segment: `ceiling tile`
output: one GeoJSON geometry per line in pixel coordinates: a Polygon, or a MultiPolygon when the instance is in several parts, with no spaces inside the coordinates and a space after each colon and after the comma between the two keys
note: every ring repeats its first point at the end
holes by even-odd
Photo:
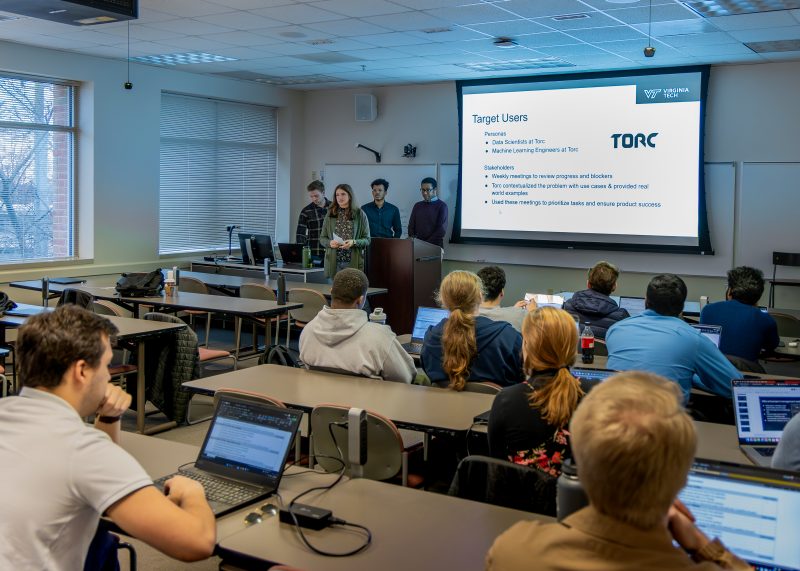
{"type": "Polygon", "coordinates": [[[406,31],[419,30],[444,27],[452,27],[449,22],[433,17],[428,14],[421,12],[405,12],[405,13],[364,18],[365,21],[375,24],[394,31],[406,31]]]}
{"type": "Polygon", "coordinates": [[[506,36],[515,38],[520,35],[544,32],[548,30],[536,22],[525,19],[517,19],[490,23],[468,25],[469,28],[476,31],[493,37],[506,36]]]}
{"type": "Polygon", "coordinates": [[[205,35],[232,31],[231,28],[211,24],[192,19],[179,19],[168,21],[152,23],[148,26],[155,28],[174,32],[178,35],[205,35]]]}
{"type": "Polygon", "coordinates": [[[368,61],[373,60],[393,58],[400,58],[406,55],[401,52],[386,48],[374,48],[366,50],[343,51],[342,54],[351,56],[359,59],[363,59],[368,61]]]}
{"type": "Polygon", "coordinates": [[[569,34],[580,40],[587,42],[597,42],[645,38],[645,36],[634,29],[626,26],[611,26],[613,27],[597,28],[582,30],[571,30],[569,34]]]}
{"type": "Polygon", "coordinates": [[[560,32],[548,32],[516,37],[515,39],[520,45],[533,48],[581,43],[581,41],[567,34],[560,32]]]}
{"type": "Polygon", "coordinates": [[[314,6],[309,4],[294,4],[290,5],[256,10],[251,10],[252,13],[272,19],[294,24],[303,24],[342,19],[340,15],[314,6]]]}
{"type": "Polygon", "coordinates": [[[409,11],[407,7],[394,3],[381,0],[324,0],[310,5],[346,16],[359,18],[364,17],[399,13],[409,11]]]}
{"type": "Polygon", "coordinates": [[[709,45],[739,43],[728,34],[723,32],[713,32],[711,33],[705,33],[681,35],[668,35],[659,37],[660,40],[678,48],[684,47],[691,48],[709,45]]]}
{"type": "Polygon", "coordinates": [[[253,30],[274,27],[285,26],[286,22],[268,18],[248,12],[240,11],[210,16],[204,16],[196,18],[196,20],[237,30],[253,30]]]}
{"type": "Polygon", "coordinates": [[[455,26],[451,28],[425,28],[422,30],[412,30],[407,32],[409,35],[414,36],[423,41],[431,41],[441,43],[448,43],[469,40],[480,40],[485,39],[488,35],[463,27],[455,26]]]}
{"type": "Polygon", "coordinates": [[[253,30],[249,32],[269,38],[273,38],[285,41],[300,41],[330,37],[334,37],[335,34],[324,33],[320,31],[303,26],[286,26],[282,27],[253,30]]]}
{"type": "Polygon", "coordinates": [[[150,9],[183,17],[193,17],[225,13],[231,10],[224,6],[202,0],[147,0],[145,5],[141,8],[140,12],[146,12],[150,9]]]}
{"type": "Polygon", "coordinates": [[[561,20],[557,20],[552,17],[542,18],[538,18],[533,20],[544,27],[555,30],[565,31],[579,29],[606,27],[615,26],[619,25],[619,22],[597,11],[583,12],[588,17],[580,18],[570,18],[561,20]]]}
{"type": "Polygon", "coordinates": [[[497,4],[503,9],[524,18],[534,18],[590,12],[592,9],[582,2],[575,0],[511,0],[497,4]]]}
{"type": "Polygon", "coordinates": [[[650,18],[650,11],[648,7],[615,9],[606,11],[607,15],[620,21],[620,23],[629,24],[636,24],[647,23],[648,21],[657,22],[677,20],[688,20],[692,19],[703,20],[700,16],[682,4],[671,4],[673,5],[653,6],[652,11],[652,18],[650,18]]]}
{"type": "Polygon", "coordinates": [[[726,31],[763,28],[789,26],[798,23],[789,11],[774,11],[765,13],[746,14],[708,18],[708,20],[720,29],[726,31]]]}
{"type": "Polygon", "coordinates": [[[651,26],[646,23],[633,25],[633,27],[646,35],[649,29],[651,34],[656,37],[683,34],[717,33],[720,30],[704,19],[694,19],[690,20],[683,20],[664,22],[653,22],[651,26]]]}
{"type": "Polygon", "coordinates": [[[389,32],[382,34],[375,34],[358,37],[359,40],[367,44],[380,47],[389,47],[413,45],[420,43],[420,38],[414,35],[408,33],[398,32],[389,32]]]}
{"type": "Polygon", "coordinates": [[[201,37],[212,44],[218,42],[222,44],[227,44],[247,47],[257,45],[264,45],[279,41],[275,39],[269,39],[264,36],[245,31],[236,31],[234,32],[226,32],[218,34],[208,34],[201,37]]]}
{"type": "Polygon", "coordinates": [[[200,51],[205,52],[224,47],[232,47],[232,45],[214,40],[210,40],[205,36],[186,36],[163,41],[167,44],[176,48],[175,52],[186,51],[200,51]]]}
{"type": "Polygon", "coordinates": [[[295,0],[209,0],[210,2],[238,10],[254,10],[272,7],[286,4],[290,4],[295,0]]]}
{"type": "Polygon", "coordinates": [[[494,4],[484,4],[475,4],[456,7],[441,8],[426,10],[426,13],[436,18],[453,23],[466,25],[510,20],[515,18],[506,11],[500,9],[494,4]]]}
{"type": "Polygon", "coordinates": [[[305,27],[327,33],[335,36],[340,36],[345,37],[376,34],[382,31],[388,31],[388,29],[367,21],[352,18],[350,19],[339,20],[328,22],[322,22],[309,24],[305,27]]]}
{"type": "Polygon", "coordinates": [[[753,42],[777,40],[792,39],[800,38],[800,25],[794,25],[794,26],[765,29],[735,30],[728,32],[730,36],[741,42],[753,42]]]}

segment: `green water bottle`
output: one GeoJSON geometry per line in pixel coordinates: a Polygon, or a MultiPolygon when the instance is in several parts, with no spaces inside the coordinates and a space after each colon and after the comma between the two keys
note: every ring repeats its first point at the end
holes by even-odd
{"type": "Polygon", "coordinates": [[[308,245],[304,245],[302,251],[302,264],[304,268],[312,268],[311,254],[311,250],[308,245]]]}

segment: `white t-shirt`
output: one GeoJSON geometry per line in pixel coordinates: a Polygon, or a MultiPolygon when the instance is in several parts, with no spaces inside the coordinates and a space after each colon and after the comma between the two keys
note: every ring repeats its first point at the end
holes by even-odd
{"type": "Polygon", "coordinates": [[[40,569],[72,571],[82,569],[91,540],[95,533],[100,515],[116,502],[137,490],[152,484],[152,480],[134,458],[111,440],[105,433],[85,424],[71,405],[59,397],[39,389],[23,388],[19,396],[0,399],[0,481],[2,485],[2,504],[0,520],[0,569],[40,569]]]}
{"type": "Polygon", "coordinates": [[[515,329],[521,333],[522,328],[522,324],[528,312],[528,309],[514,306],[504,307],[497,306],[489,308],[485,307],[479,307],[479,314],[495,321],[508,321],[515,329]]]}

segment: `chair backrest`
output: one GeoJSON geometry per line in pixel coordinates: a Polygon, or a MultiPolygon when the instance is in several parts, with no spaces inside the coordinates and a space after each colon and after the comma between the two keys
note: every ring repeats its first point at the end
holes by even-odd
{"type": "Polygon", "coordinates": [[[490,457],[473,455],[465,458],[460,462],[448,493],[449,495],[481,502],[552,516],[556,516],[556,478],[537,469],[490,457]]]}
{"type": "Polygon", "coordinates": [[[179,287],[180,291],[190,293],[198,293],[205,294],[209,293],[207,285],[199,279],[187,276],[180,276],[180,283],[179,287]]]}
{"type": "Polygon", "coordinates": [[[774,266],[800,266],[800,253],[773,252],[772,254],[774,266]]]}
{"type": "Polygon", "coordinates": [[[776,320],[779,337],[800,337],[800,321],[792,315],[787,314],[770,312],[770,315],[776,320]]]}
{"type": "Polygon", "coordinates": [[[239,293],[239,297],[243,298],[276,301],[276,296],[274,291],[265,285],[253,283],[255,284],[243,284],[240,288],[239,293]]]}
{"type": "Polygon", "coordinates": [[[496,394],[503,390],[501,386],[495,383],[487,381],[473,381],[465,383],[464,391],[469,392],[473,392],[485,394],[496,394]]]}
{"type": "MultiPolygon", "coordinates": [[[[142,316],[143,319],[177,324],[186,325],[184,321],[178,317],[172,314],[161,313],[157,312],[149,312],[142,316]]],[[[198,343],[197,335],[192,329],[191,327],[185,327],[179,332],[188,338],[188,339],[193,340],[195,349],[197,349],[198,343]]]]}
{"type": "MultiPolygon", "coordinates": [[[[376,480],[386,480],[395,476],[402,467],[403,440],[398,430],[392,421],[372,411],[367,411],[367,461],[362,472],[365,478],[376,480]]],[[[349,408],[341,405],[325,404],[314,408],[310,417],[313,440],[313,452],[320,466],[328,472],[337,472],[342,468],[340,463],[327,457],[340,458],[338,447],[341,451],[341,457],[347,465],[348,451],[347,423],[349,408]],[[344,423],[345,426],[337,426],[333,423],[344,423]]]]}
{"type": "Polygon", "coordinates": [[[605,341],[599,339],[595,339],[595,356],[608,356],[608,350],[605,341]]]}
{"type": "Polygon", "coordinates": [[[94,296],[87,292],[81,290],[70,288],[65,288],[61,294],[56,306],[61,306],[67,304],[74,304],[86,309],[91,309],[94,300],[94,296]]]}
{"type": "Polygon", "coordinates": [[[123,308],[107,300],[95,300],[93,302],[92,307],[95,313],[101,315],[120,316],[124,316],[125,313],[123,308]]]}
{"type": "Polygon", "coordinates": [[[314,290],[303,288],[292,288],[287,291],[287,301],[302,303],[303,308],[289,310],[289,314],[293,320],[306,323],[312,320],[327,303],[326,298],[319,292],[314,290]]]}
{"type": "Polygon", "coordinates": [[[221,388],[214,392],[214,407],[216,408],[219,399],[225,396],[233,396],[240,399],[260,403],[266,403],[277,407],[286,408],[286,404],[277,399],[264,395],[233,388],[221,388]]]}

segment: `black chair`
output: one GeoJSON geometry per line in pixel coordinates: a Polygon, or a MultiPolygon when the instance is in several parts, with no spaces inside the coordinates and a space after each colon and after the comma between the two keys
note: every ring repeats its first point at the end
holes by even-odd
{"type": "Polygon", "coordinates": [[[768,300],[768,305],[770,308],[774,307],[774,287],[777,282],[779,286],[781,281],[776,278],[777,268],[779,266],[790,266],[795,267],[800,266],[800,253],[772,252],[773,272],[772,279],[769,280],[770,286],[768,300]]]}
{"type": "Polygon", "coordinates": [[[484,456],[472,455],[461,460],[448,492],[449,495],[495,505],[556,517],[556,478],[535,468],[518,465],[507,461],[484,456]]]}
{"type": "Polygon", "coordinates": [[[85,309],[93,310],[94,297],[90,294],[81,290],[70,288],[65,288],[61,294],[56,306],[61,306],[67,304],[74,304],[85,309]]]}
{"type": "Polygon", "coordinates": [[[95,535],[90,545],[84,565],[84,571],[119,571],[120,567],[118,560],[118,550],[127,550],[129,553],[130,571],[136,571],[137,567],[137,555],[133,546],[129,543],[121,541],[119,536],[106,530],[102,522],[96,531],[95,535]]]}

